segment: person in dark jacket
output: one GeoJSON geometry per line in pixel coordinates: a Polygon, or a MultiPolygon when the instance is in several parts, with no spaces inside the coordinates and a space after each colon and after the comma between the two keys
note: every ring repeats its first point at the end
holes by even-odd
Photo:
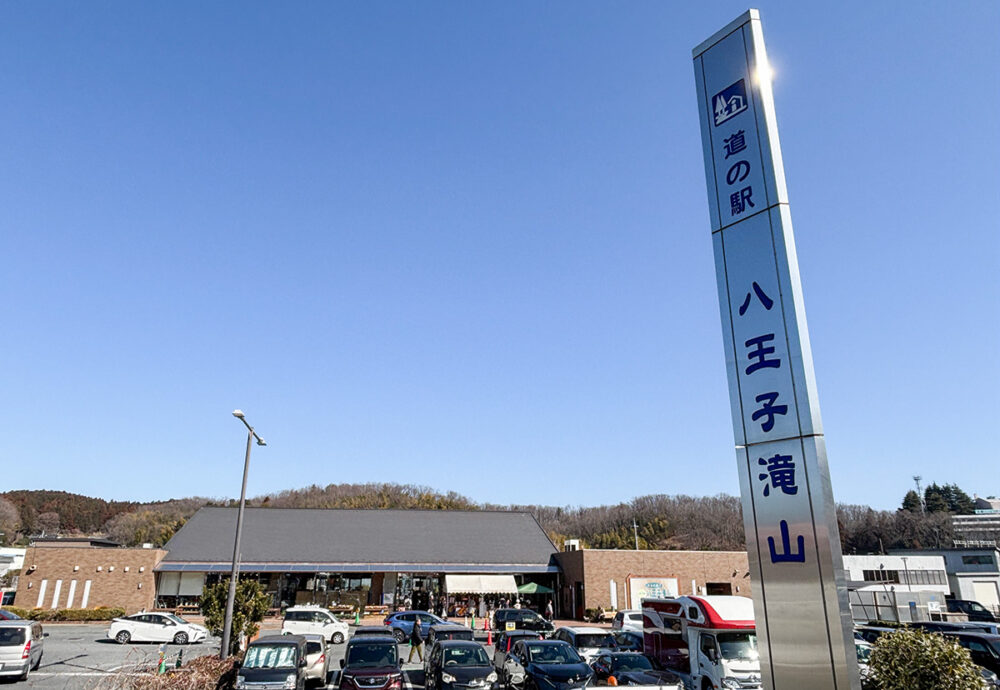
{"type": "Polygon", "coordinates": [[[412,662],[414,652],[416,652],[421,662],[423,661],[423,656],[422,652],[423,648],[423,639],[421,635],[419,619],[414,622],[411,633],[409,638],[410,648],[408,663],[412,662]]]}

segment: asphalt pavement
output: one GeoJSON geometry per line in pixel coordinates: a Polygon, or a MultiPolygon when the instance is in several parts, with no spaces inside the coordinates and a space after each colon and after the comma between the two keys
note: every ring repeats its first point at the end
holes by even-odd
{"type": "MultiPolygon", "coordinates": [[[[0,680],[0,688],[36,688],[48,690],[98,690],[111,687],[111,680],[117,675],[155,667],[158,662],[160,645],[156,643],[136,643],[121,645],[106,638],[107,624],[45,624],[45,632],[50,635],[45,639],[43,656],[39,669],[32,672],[26,682],[0,680]]],[[[181,646],[167,643],[165,656],[167,665],[173,667],[181,654],[183,663],[198,656],[219,654],[220,638],[210,638],[202,643],[181,646]]],[[[422,664],[403,664],[403,672],[407,690],[423,690],[422,664]]],[[[334,688],[346,644],[330,645],[331,688],[334,688]]],[[[404,662],[409,652],[409,646],[401,645],[398,650],[404,662]]]]}

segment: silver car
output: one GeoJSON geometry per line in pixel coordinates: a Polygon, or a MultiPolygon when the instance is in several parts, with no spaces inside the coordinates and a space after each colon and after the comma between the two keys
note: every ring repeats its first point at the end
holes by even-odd
{"type": "Polygon", "coordinates": [[[47,634],[43,632],[41,624],[36,621],[22,620],[5,620],[0,622],[0,677],[14,676],[22,680],[28,679],[30,671],[37,669],[41,662],[43,651],[43,641],[47,634]]]}
{"type": "Polygon", "coordinates": [[[322,634],[311,633],[302,635],[306,640],[306,665],[304,670],[305,680],[318,680],[322,686],[326,685],[329,667],[329,652],[326,639],[322,634]]]}

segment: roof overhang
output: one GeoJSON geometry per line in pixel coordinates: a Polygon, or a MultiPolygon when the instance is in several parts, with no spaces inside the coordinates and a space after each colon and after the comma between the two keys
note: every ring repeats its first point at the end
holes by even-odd
{"type": "MultiPolygon", "coordinates": [[[[341,573],[395,573],[490,574],[560,573],[559,567],[554,565],[524,564],[452,564],[386,563],[370,564],[348,563],[290,563],[268,562],[263,563],[241,562],[239,566],[240,572],[277,573],[316,573],[320,572],[341,573]]],[[[153,569],[157,572],[213,572],[226,573],[232,570],[232,562],[174,562],[162,561],[153,569]]]]}

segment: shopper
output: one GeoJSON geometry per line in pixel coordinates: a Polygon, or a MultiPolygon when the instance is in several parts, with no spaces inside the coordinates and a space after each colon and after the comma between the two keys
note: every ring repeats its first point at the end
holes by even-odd
{"type": "Polygon", "coordinates": [[[419,619],[414,622],[411,633],[409,638],[410,648],[408,659],[408,663],[412,662],[414,652],[416,652],[420,661],[423,662],[423,639],[421,635],[419,619]]]}

